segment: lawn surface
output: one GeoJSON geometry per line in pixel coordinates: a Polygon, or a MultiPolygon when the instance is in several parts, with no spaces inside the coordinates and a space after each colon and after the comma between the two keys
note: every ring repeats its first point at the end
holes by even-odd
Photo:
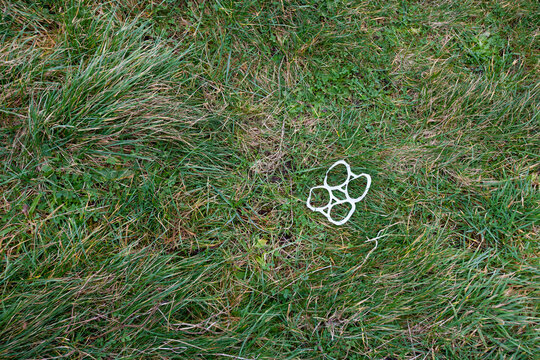
{"type": "Polygon", "coordinates": [[[43,358],[352,359],[534,359],[540,346],[539,185],[540,143],[539,8],[536,1],[173,1],[136,1],[0,0],[0,359],[43,358]],[[328,166],[344,158],[356,173],[367,172],[373,179],[370,191],[348,223],[338,227],[304,205],[311,187],[322,184],[328,166]]]}

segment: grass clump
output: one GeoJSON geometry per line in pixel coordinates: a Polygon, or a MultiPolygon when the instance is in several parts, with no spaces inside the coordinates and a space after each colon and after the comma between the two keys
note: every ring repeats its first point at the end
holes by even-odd
{"type": "MultiPolygon", "coordinates": [[[[429,6],[413,2],[283,2],[70,1],[0,2],[0,284],[0,358],[364,358],[500,358],[533,359],[538,345],[538,202],[539,104],[537,35],[538,12],[533,1],[510,3],[475,1],[435,2],[429,6]],[[346,226],[334,227],[321,214],[309,212],[304,203],[312,186],[321,185],[329,165],[346,158],[354,173],[369,173],[373,180],[370,191],[346,226]]],[[[354,194],[362,194],[364,183],[351,184],[354,194]]],[[[329,199],[323,192],[314,199],[324,205],[329,199]]]]}

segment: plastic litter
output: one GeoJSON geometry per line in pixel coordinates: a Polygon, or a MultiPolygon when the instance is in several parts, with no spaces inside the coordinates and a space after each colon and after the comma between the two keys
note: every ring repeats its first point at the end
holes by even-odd
{"type": "Polygon", "coordinates": [[[353,173],[348,163],[342,159],[336,162],[328,169],[324,179],[324,182],[322,186],[316,186],[311,188],[306,204],[309,209],[322,214],[332,223],[336,225],[344,225],[351,217],[356,209],[356,203],[362,200],[366,196],[371,184],[371,176],[363,173],[358,175],[353,173]],[[338,165],[344,165],[347,170],[347,179],[341,184],[334,186],[330,186],[328,183],[328,175],[330,171],[338,165]],[[356,198],[350,198],[348,191],[348,186],[351,181],[361,177],[365,177],[367,181],[367,184],[363,194],[356,198]],[[326,205],[319,207],[313,206],[311,202],[313,191],[319,189],[324,189],[328,191],[330,199],[326,205]],[[336,220],[331,217],[331,211],[334,206],[339,205],[347,202],[351,207],[347,215],[342,220],[336,220]],[[334,190],[344,194],[345,199],[339,200],[334,194],[334,190]]]}

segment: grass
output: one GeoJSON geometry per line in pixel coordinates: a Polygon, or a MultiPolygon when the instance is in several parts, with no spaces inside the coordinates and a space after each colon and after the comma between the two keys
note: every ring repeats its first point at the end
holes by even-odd
{"type": "Polygon", "coordinates": [[[533,359],[539,348],[539,156],[540,151],[538,5],[533,1],[229,1],[0,1],[0,358],[76,358],[399,359],[533,359]],[[349,222],[339,228],[305,206],[310,187],[322,184],[326,169],[339,159],[347,159],[355,173],[370,173],[373,186],[349,222]]]}

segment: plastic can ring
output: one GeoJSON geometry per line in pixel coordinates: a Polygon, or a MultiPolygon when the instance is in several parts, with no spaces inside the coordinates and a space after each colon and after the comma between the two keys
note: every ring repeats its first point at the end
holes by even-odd
{"type": "Polygon", "coordinates": [[[348,163],[343,160],[339,160],[328,169],[322,186],[316,186],[311,188],[306,204],[309,209],[322,214],[332,223],[336,225],[342,225],[348,221],[356,210],[356,203],[362,200],[366,196],[371,184],[371,176],[363,173],[358,175],[353,173],[348,163]],[[335,186],[330,186],[328,183],[328,175],[330,171],[338,165],[344,165],[347,170],[347,179],[342,183],[335,186]],[[348,191],[348,186],[351,181],[361,177],[365,177],[367,182],[364,192],[358,198],[350,198],[348,191]],[[313,191],[318,189],[324,189],[328,191],[329,195],[329,200],[326,205],[319,207],[313,206],[311,202],[313,191]],[[336,220],[331,217],[331,211],[333,207],[345,203],[350,204],[351,207],[347,215],[342,220],[336,220]],[[346,198],[342,200],[338,199],[334,194],[335,191],[341,192],[346,198]]]}

